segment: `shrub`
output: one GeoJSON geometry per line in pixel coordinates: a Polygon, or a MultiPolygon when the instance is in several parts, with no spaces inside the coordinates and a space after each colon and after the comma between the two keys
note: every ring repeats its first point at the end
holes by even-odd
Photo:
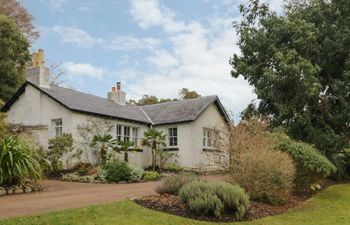
{"type": "Polygon", "coordinates": [[[315,148],[311,145],[306,143],[296,141],[281,133],[278,133],[274,135],[276,142],[276,148],[285,152],[289,154],[293,159],[296,163],[297,168],[296,179],[296,184],[298,189],[301,188],[308,187],[312,184],[317,182],[321,179],[326,177],[330,175],[336,171],[336,167],[324,156],[315,148]]]}
{"type": "Polygon", "coordinates": [[[292,190],[295,171],[295,167],[291,158],[285,153],[273,150],[262,149],[257,152],[249,152],[241,153],[239,157],[239,162],[236,164],[231,166],[232,170],[231,174],[232,182],[237,183],[245,189],[252,199],[259,199],[261,200],[273,198],[282,198],[292,190]]]}
{"type": "Polygon", "coordinates": [[[49,175],[49,174],[52,170],[51,162],[48,159],[48,151],[41,146],[35,150],[38,156],[38,161],[42,170],[44,175],[49,175]]]}
{"type": "Polygon", "coordinates": [[[42,178],[42,170],[39,162],[39,157],[33,148],[32,148],[24,141],[15,136],[11,136],[0,140],[0,185],[25,185],[25,177],[35,181],[42,178]]]}
{"type": "Polygon", "coordinates": [[[73,149],[73,145],[74,141],[72,135],[70,134],[65,133],[60,136],[54,137],[56,138],[49,139],[49,150],[47,154],[47,159],[51,162],[51,166],[53,171],[57,171],[62,169],[62,163],[60,160],[64,154],[72,151],[73,149]]]}
{"type": "Polygon", "coordinates": [[[152,171],[148,171],[144,173],[143,176],[143,180],[148,181],[153,181],[159,179],[160,175],[158,172],[152,171]]]}
{"type": "Polygon", "coordinates": [[[131,169],[129,168],[128,164],[122,161],[118,160],[112,160],[114,161],[107,162],[103,167],[103,172],[106,180],[111,182],[128,181],[130,180],[131,173],[131,169]]]}
{"type": "Polygon", "coordinates": [[[140,181],[142,178],[144,171],[142,168],[135,166],[131,164],[129,164],[129,167],[131,171],[130,174],[130,181],[137,182],[135,181],[140,181]]]}
{"type": "Polygon", "coordinates": [[[181,200],[184,204],[188,204],[189,209],[194,212],[198,214],[207,215],[213,215],[218,217],[224,213],[233,214],[237,220],[242,219],[246,212],[249,206],[249,198],[241,187],[224,182],[218,182],[210,183],[200,180],[196,180],[186,184],[180,189],[179,194],[181,200]]]}
{"type": "Polygon", "coordinates": [[[76,172],[74,173],[69,173],[62,175],[62,176],[61,180],[66,181],[80,182],[91,183],[98,179],[97,174],[89,175],[83,175],[83,176],[76,172]]]}
{"type": "Polygon", "coordinates": [[[157,185],[156,191],[157,193],[162,194],[173,194],[177,195],[182,187],[183,186],[189,182],[190,182],[199,178],[197,177],[198,176],[178,174],[180,175],[173,175],[163,178],[158,186],[157,185]]]}
{"type": "Polygon", "coordinates": [[[267,200],[273,198],[282,198],[292,190],[295,173],[295,166],[292,158],[286,153],[274,149],[274,139],[271,134],[267,130],[267,123],[256,120],[250,120],[248,121],[243,121],[238,125],[231,128],[227,133],[226,139],[230,141],[227,142],[227,150],[229,154],[230,161],[228,169],[231,177],[231,182],[240,185],[249,195],[253,199],[267,200]]]}
{"type": "Polygon", "coordinates": [[[183,169],[184,168],[174,163],[166,165],[165,165],[164,169],[167,171],[177,173],[182,171],[183,169]]]}
{"type": "Polygon", "coordinates": [[[80,176],[91,175],[96,174],[97,171],[95,167],[90,163],[82,162],[77,163],[74,167],[74,168],[80,176]]]}
{"type": "Polygon", "coordinates": [[[233,213],[237,219],[242,219],[245,214],[249,206],[249,196],[245,193],[244,189],[237,185],[232,185],[226,182],[216,182],[211,184],[216,194],[223,203],[224,205],[224,209],[226,213],[233,213]]]}
{"type": "Polygon", "coordinates": [[[204,192],[199,195],[195,198],[190,198],[188,202],[189,209],[197,214],[202,215],[213,215],[217,217],[221,217],[222,213],[224,207],[223,204],[220,200],[213,192],[209,191],[208,192],[204,192]]]}

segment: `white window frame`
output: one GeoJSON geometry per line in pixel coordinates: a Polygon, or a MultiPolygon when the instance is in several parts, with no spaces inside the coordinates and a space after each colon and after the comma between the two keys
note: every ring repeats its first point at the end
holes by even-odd
{"type": "Polygon", "coordinates": [[[169,127],[168,130],[168,146],[171,147],[177,147],[178,145],[178,128],[176,127],[169,127]],[[174,136],[174,130],[176,130],[176,134],[174,136]]]}
{"type": "Polygon", "coordinates": [[[216,148],[216,140],[216,133],[215,129],[209,128],[203,128],[203,141],[202,143],[204,148],[212,149],[216,148]]]}
{"type": "Polygon", "coordinates": [[[115,125],[115,136],[118,142],[119,141],[133,141],[135,145],[135,147],[138,143],[139,135],[139,127],[127,125],[125,124],[119,124],[119,123],[115,125]]]}
{"type": "Polygon", "coordinates": [[[138,144],[139,132],[139,128],[137,127],[132,127],[132,133],[131,131],[132,135],[132,141],[133,141],[135,146],[139,145],[138,144]]]}
{"type": "Polygon", "coordinates": [[[52,128],[52,136],[55,137],[61,136],[63,133],[63,122],[62,118],[57,118],[59,119],[53,119],[51,120],[52,128]]]}
{"type": "Polygon", "coordinates": [[[119,124],[117,124],[116,127],[116,139],[119,141],[123,140],[123,126],[119,124]]]}
{"type": "Polygon", "coordinates": [[[130,141],[131,133],[131,127],[129,126],[123,126],[123,136],[124,136],[123,140],[126,141],[130,141]]]}

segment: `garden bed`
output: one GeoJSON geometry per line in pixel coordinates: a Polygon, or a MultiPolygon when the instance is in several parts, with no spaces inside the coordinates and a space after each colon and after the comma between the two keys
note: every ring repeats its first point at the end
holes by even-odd
{"type": "MultiPolygon", "coordinates": [[[[147,196],[133,200],[138,204],[146,208],[171,214],[188,218],[205,221],[218,222],[232,222],[236,219],[231,215],[224,215],[220,217],[197,215],[190,212],[187,205],[183,204],[177,195],[166,194],[147,196]]],[[[250,206],[247,212],[242,221],[248,221],[260,219],[269,216],[278,215],[283,213],[292,208],[296,208],[303,202],[314,195],[310,192],[303,192],[301,193],[295,194],[286,199],[283,205],[272,205],[260,202],[252,201],[250,202],[250,206]]],[[[333,184],[337,183],[336,182],[329,180],[322,183],[322,190],[333,184]]]]}
{"type": "MultiPolygon", "coordinates": [[[[218,218],[214,217],[197,215],[190,212],[187,206],[180,201],[179,197],[175,195],[164,194],[162,195],[154,195],[141,198],[135,200],[136,203],[144,207],[154,210],[189,218],[206,221],[221,222],[231,222],[235,221],[234,217],[229,215],[224,215],[218,218]]],[[[273,206],[268,204],[256,202],[251,202],[250,207],[247,212],[243,220],[252,220],[259,219],[264,217],[269,216],[280,214],[286,211],[291,208],[296,207],[306,199],[302,197],[293,197],[288,199],[284,205],[278,206],[273,206]]]]}

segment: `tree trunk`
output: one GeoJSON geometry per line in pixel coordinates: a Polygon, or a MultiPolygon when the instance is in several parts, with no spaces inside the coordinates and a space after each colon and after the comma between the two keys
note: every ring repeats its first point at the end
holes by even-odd
{"type": "Polygon", "coordinates": [[[152,148],[152,171],[155,171],[156,163],[156,149],[152,148]]]}
{"type": "Polygon", "coordinates": [[[124,161],[127,162],[128,162],[128,152],[124,152],[124,161]]]}
{"type": "Polygon", "coordinates": [[[106,156],[107,152],[105,148],[106,147],[102,147],[100,151],[101,165],[105,165],[106,161],[106,156]]]}

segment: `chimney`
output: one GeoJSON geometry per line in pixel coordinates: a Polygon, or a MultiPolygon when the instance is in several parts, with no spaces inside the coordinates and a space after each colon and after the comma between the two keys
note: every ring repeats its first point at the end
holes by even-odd
{"type": "Polygon", "coordinates": [[[44,50],[39,48],[38,52],[33,51],[32,58],[32,63],[31,67],[27,70],[26,79],[32,83],[40,87],[44,87],[49,88],[50,86],[50,72],[49,68],[45,67],[44,64],[44,50]]]}
{"type": "Polygon", "coordinates": [[[117,82],[116,85],[116,87],[112,87],[112,89],[110,93],[109,91],[107,96],[108,98],[109,99],[120,105],[123,105],[123,107],[126,103],[126,92],[122,91],[121,90],[121,82],[117,82]]]}

